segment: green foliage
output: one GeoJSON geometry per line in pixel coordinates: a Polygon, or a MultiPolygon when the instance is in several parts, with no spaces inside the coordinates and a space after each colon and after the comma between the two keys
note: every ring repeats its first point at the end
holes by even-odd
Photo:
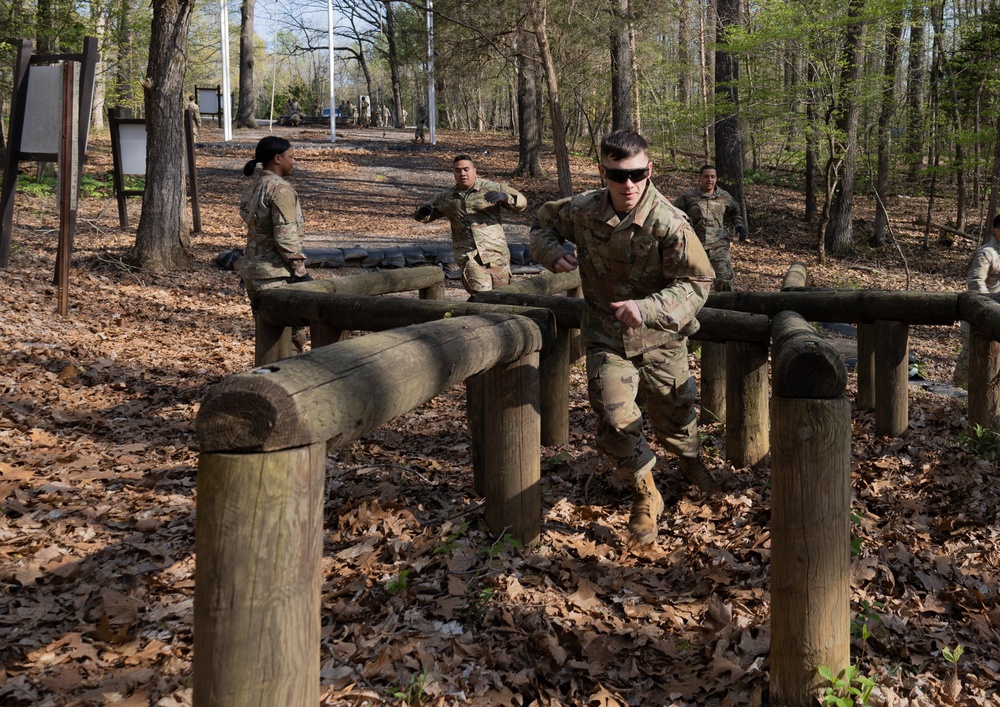
{"type": "Polygon", "coordinates": [[[861,602],[859,611],[852,622],[851,629],[851,635],[856,638],[860,638],[864,643],[871,635],[870,624],[881,624],[881,617],[876,613],[875,609],[883,608],[883,604],[879,602],[870,603],[866,600],[861,602]]]}
{"type": "Polygon", "coordinates": [[[824,690],[822,704],[838,707],[864,707],[870,704],[868,700],[877,683],[874,677],[861,675],[856,665],[850,665],[837,677],[828,666],[820,665],[817,670],[819,674],[828,684],[824,690]]]}
{"type": "Polygon", "coordinates": [[[975,455],[987,461],[992,461],[1000,459],[1000,433],[976,423],[970,430],[963,431],[959,436],[959,442],[964,445],[975,455]]]}
{"type": "Polygon", "coordinates": [[[402,570],[401,570],[397,577],[389,581],[386,585],[386,590],[389,594],[394,595],[405,592],[408,588],[408,577],[413,568],[407,568],[402,570]]]}
{"type": "Polygon", "coordinates": [[[479,552],[479,557],[488,557],[493,560],[498,557],[506,550],[518,550],[522,548],[521,543],[509,533],[505,533],[500,539],[488,548],[482,548],[479,552]]]}
{"type": "Polygon", "coordinates": [[[42,196],[54,194],[58,185],[57,179],[53,177],[47,176],[36,177],[25,174],[19,174],[17,180],[17,190],[24,194],[35,196],[42,196]]]}
{"type": "Polygon", "coordinates": [[[392,697],[402,700],[407,706],[417,706],[423,704],[426,696],[426,688],[430,682],[428,672],[425,668],[422,673],[412,676],[407,686],[389,690],[392,697]]]}
{"type": "Polygon", "coordinates": [[[572,455],[565,450],[551,456],[543,458],[541,461],[541,470],[546,471],[559,466],[563,464],[567,464],[573,460],[572,455]]]}
{"type": "Polygon", "coordinates": [[[959,660],[964,653],[964,647],[960,644],[954,649],[946,647],[942,649],[942,654],[946,661],[949,662],[957,671],[957,664],[959,660]]]}
{"type": "Polygon", "coordinates": [[[444,554],[451,554],[454,548],[456,541],[465,536],[471,522],[466,521],[455,531],[449,534],[443,543],[435,548],[432,553],[433,555],[444,554]]]}
{"type": "MultiPolygon", "coordinates": [[[[863,543],[863,537],[857,536],[851,539],[851,557],[855,557],[861,554],[863,543]]],[[[850,514],[850,521],[852,526],[857,527],[861,527],[861,515],[855,511],[852,510],[850,514]]]]}

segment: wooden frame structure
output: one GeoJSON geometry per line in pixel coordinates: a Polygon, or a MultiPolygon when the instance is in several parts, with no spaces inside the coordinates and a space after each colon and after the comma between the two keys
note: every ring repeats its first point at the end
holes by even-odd
{"type": "MultiPolygon", "coordinates": [[[[41,153],[22,151],[22,143],[26,122],[32,117],[26,115],[28,99],[30,67],[55,64],[61,62],[75,62],[80,64],[78,91],[78,122],[79,128],[76,140],[77,153],[75,162],[80,170],[85,163],[97,59],[97,39],[86,36],[81,54],[33,55],[31,40],[19,40],[13,75],[13,95],[7,142],[4,158],[4,171],[0,194],[0,269],[5,269],[9,265],[10,246],[12,231],[14,200],[19,162],[23,160],[56,161],[59,156],[57,151],[41,153]]],[[[66,267],[61,261],[57,261],[57,280],[66,267]]],[[[79,179],[77,178],[73,193],[79,197],[79,179]]],[[[72,250],[72,229],[69,235],[69,249],[72,250]]]]}
{"type": "Polygon", "coordinates": [[[213,87],[196,86],[194,94],[202,117],[215,117],[220,128],[222,127],[224,111],[222,102],[223,98],[222,90],[221,86],[217,85],[213,87]],[[203,95],[214,95],[216,103],[214,111],[206,111],[203,107],[204,103],[203,99],[203,95]]]}

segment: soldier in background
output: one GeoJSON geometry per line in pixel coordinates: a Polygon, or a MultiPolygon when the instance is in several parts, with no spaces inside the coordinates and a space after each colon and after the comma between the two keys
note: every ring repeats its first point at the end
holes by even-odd
{"type": "MultiPolygon", "coordinates": [[[[1000,293],[1000,237],[1000,213],[992,221],[992,237],[975,251],[967,269],[966,284],[969,291],[987,294],[995,294],[1000,293]]],[[[963,321],[960,325],[962,337],[962,348],[956,361],[953,382],[956,387],[967,388],[969,372],[968,367],[968,351],[970,343],[971,328],[968,322],[963,321]]]]}
{"type": "Polygon", "coordinates": [[[742,243],[746,238],[746,231],[739,204],[728,192],[717,187],[717,172],[713,165],[704,165],[699,172],[699,186],[684,193],[674,201],[674,205],[687,215],[710,260],[715,273],[714,290],[719,291],[732,291],[733,273],[730,250],[730,229],[734,230],[742,243]]]}
{"type": "MultiPolygon", "coordinates": [[[[306,270],[306,258],[303,252],[302,240],[303,216],[297,194],[286,178],[291,175],[295,161],[294,149],[289,141],[283,138],[269,135],[261,139],[256,146],[254,158],[247,162],[243,170],[245,176],[254,178],[241,196],[240,215],[247,225],[247,242],[239,271],[252,305],[259,292],[288,284],[313,280],[306,270]],[[263,168],[257,173],[255,166],[259,163],[263,168]]],[[[292,329],[293,343],[298,351],[302,352],[308,338],[305,326],[292,329]]]]}
{"type": "Polygon", "coordinates": [[[453,159],[454,187],[442,191],[415,211],[414,218],[425,223],[444,217],[450,220],[454,255],[462,274],[463,287],[471,294],[507,285],[510,281],[510,253],[503,230],[500,207],[521,213],[527,206],[526,197],[515,189],[505,184],[478,178],[475,165],[470,155],[460,154],[453,159]]]}
{"type": "Polygon", "coordinates": [[[192,128],[193,137],[196,139],[201,126],[201,118],[200,109],[195,100],[195,95],[190,95],[185,109],[192,111],[192,116],[193,130],[192,128]]]}
{"type": "Polygon", "coordinates": [[[349,100],[347,104],[347,109],[348,113],[347,116],[354,125],[357,125],[358,117],[358,111],[356,106],[349,100]]]}
{"type": "Polygon", "coordinates": [[[598,418],[597,445],[614,464],[616,475],[634,491],[629,520],[630,546],[655,543],[664,503],[652,476],[656,458],[643,433],[643,416],[636,400],[641,390],[657,440],[678,458],[684,478],[710,494],[720,490],[700,459],[700,442],[695,409],[696,385],[688,370],[687,336],[698,330],[697,315],[707,298],[714,275],[706,254],[686,218],[652,185],[648,143],[639,133],[620,129],[607,135],[601,143],[599,170],[608,187],[544,204],[539,211],[530,237],[532,259],[558,274],[579,268],[585,303],[581,332],[585,343],[589,401],[598,418]],[[576,244],[577,258],[565,249],[566,240],[576,244]]]}
{"type": "Polygon", "coordinates": [[[381,123],[383,127],[390,127],[391,112],[387,104],[383,104],[381,108],[381,123]]]}
{"type": "Polygon", "coordinates": [[[418,102],[416,109],[416,121],[414,141],[422,143],[425,142],[424,130],[428,119],[426,108],[422,102],[418,102]]]}
{"type": "Polygon", "coordinates": [[[367,97],[362,97],[360,105],[360,127],[366,128],[370,126],[370,104],[367,97]]]}

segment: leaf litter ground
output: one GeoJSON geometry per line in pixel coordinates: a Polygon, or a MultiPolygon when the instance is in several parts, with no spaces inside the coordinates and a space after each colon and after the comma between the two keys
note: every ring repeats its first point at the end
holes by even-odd
{"type": "MultiPolygon", "coordinates": [[[[544,449],[542,543],[528,551],[487,532],[472,484],[462,389],[454,389],[331,455],[328,461],[322,621],[323,705],[767,705],[769,626],[769,479],[767,470],[731,469],[724,460],[721,424],[702,424],[706,451],[727,492],[710,501],[685,486],[673,461],[663,459],[656,478],[669,501],[656,548],[636,555],[624,550],[629,498],[596,453],[582,367],[572,368],[569,445],[544,449]]],[[[82,198],[72,276],[70,317],[58,317],[52,280],[58,224],[53,196],[18,194],[11,266],[1,273],[0,401],[0,589],[0,703],[14,705],[190,705],[197,444],[192,428],[199,404],[215,381],[253,365],[253,335],[248,306],[235,274],[213,264],[217,253],[243,245],[236,205],[244,181],[239,171],[261,133],[237,134],[238,145],[224,145],[218,130],[204,129],[198,151],[204,232],[193,237],[194,267],[167,276],[129,270],[121,264],[135,236],[118,228],[114,203],[106,194],[82,198]]],[[[852,615],[856,617],[852,659],[878,682],[874,705],[996,704],[1000,653],[995,468],[964,441],[966,401],[913,387],[910,399],[910,428],[900,439],[877,438],[870,412],[853,410],[852,507],[852,615]],[[965,651],[954,670],[943,653],[960,645],[965,651]]],[[[287,130],[300,149],[295,182],[302,196],[310,245],[375,247],[449,240],[446,224],[416,225],[408,214],[436,188],[448,186],[451,154],[474,150],[482,176],[510,181],[529,197],[529,212],[511,218],[510,240],[525,244],[534,209],[556,195],[553,179],[510,179],[518,147],[506,137],[443,132],[438,149],[413,145],[399,131],[348,131],[334,149],[319,130],[287,130]]],[[[733,246],[737,289],[773,291],[792,261],[813,262],[813,229],[802,220],[801,195],[789,189],[750,185],[751,239],[733,246]]],[[[921,235],[903,214],[925,208],[920,199],[891,201],[899,249],[906,257],[912,290],[961,290],[970,243],[923,252],[921,235]]],[[[899,252],[859,248],[849,257],[810,270],[819,286],[904,288],[907,276],[899,252]]],[[[927,380],[948,382],[959,341],[956,328],[913,327],[910,345],[927,380]]],[[[86,173],[102,180],[110,170],[109,142],[98,135],[86,173]]],[[[656,178],[663,193],[676,195],[693,180],[681,173],[656,178]]],[[[576,188],[597,186],[593,163],[574,161],[576,188]]],[[[863,202],[856,222],[859,244],[871,227],[870,203],[863,202]]],[[[465,298],[464,290],[449,282],[448,297],[465,298]]],[[[129,214],[136,224],[142,204],[132,201],[129,214]]],[[[348,271],[324,270],[317,277],[337,277],[348,271]]]]}

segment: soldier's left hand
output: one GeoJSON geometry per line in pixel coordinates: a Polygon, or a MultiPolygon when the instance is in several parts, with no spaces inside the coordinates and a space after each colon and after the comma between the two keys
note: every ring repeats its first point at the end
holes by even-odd
{"type": "Polygon", "coordinates": [[[747,238],[747,234],[745,226],[737,226],[735,230],[740,243],[745,242],[747,238]]]}
{"type": "Polygon", "coordinates": [[[642,323],[642,317],[637,303],[633,300],[612,302],[610,306],[615,310],[615,318],[628,328],[639,328],[642,323]]]}
{"type": "Polygon", "coordinates": [[[495,204],[501,202],[507,202],[509,198],[508,194],[502,191],[495,191],[487,191],[484,197],[488,203],[495,204]]]}

